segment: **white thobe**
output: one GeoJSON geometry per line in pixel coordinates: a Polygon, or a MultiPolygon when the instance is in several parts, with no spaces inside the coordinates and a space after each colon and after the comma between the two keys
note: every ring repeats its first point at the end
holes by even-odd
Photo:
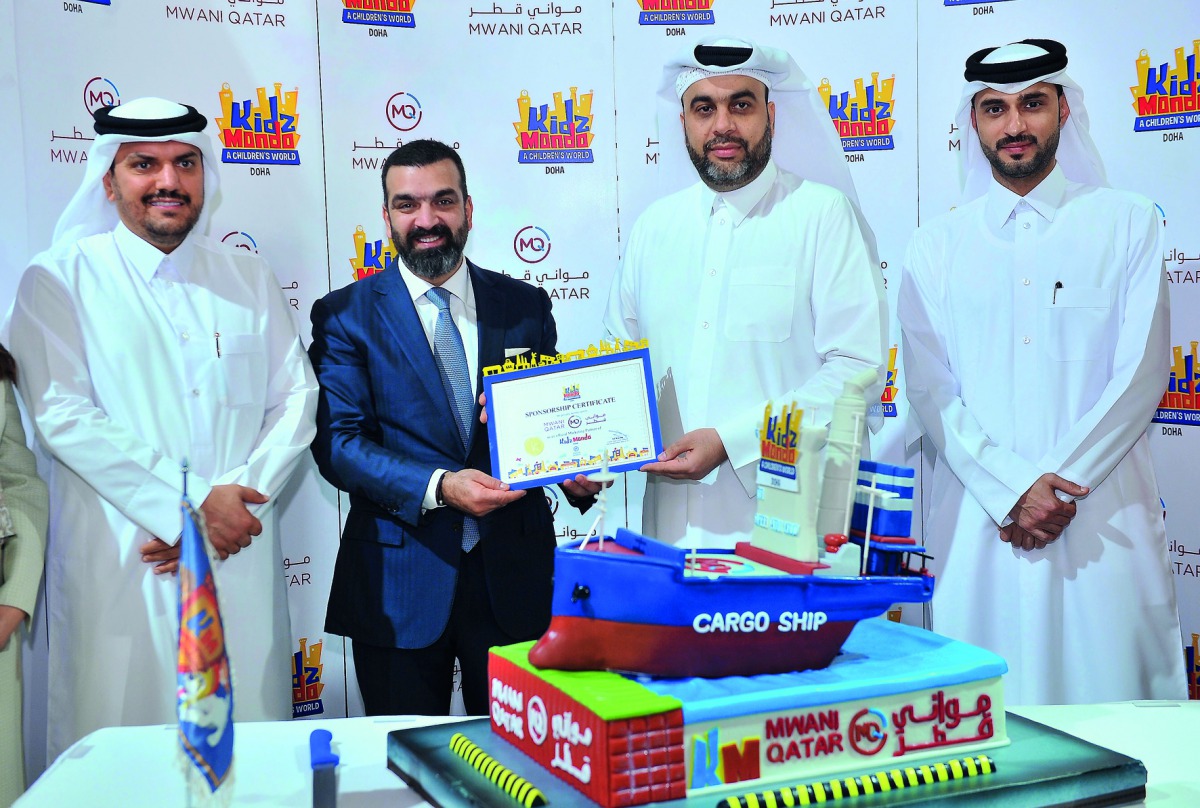
{"type": "MultiPolygon", "coordinates": [[[[285,482],[315,433],[316,382],[277,280],[262,260],[194,234],[167,256],[123,227],[37,255],[21,281],[11,321],[11,348],[19,364],[21,394],[51,458],[51,532],[46,566],[49,651],[49,759],[82,736],[100,727],[175,722],[178,631],[178,577],[153,574],[153,565],[142,561],[138,548],[154,536],[173,544],[181,530],[181,464],[189,463],[188,495],[198,506],[216,484],[241,483],[272,497],[285,482]]],[[[251,506],[264,528],[249,547],[214,566],[234,683],[235,720],[287,719],[291,715],[291,634],[274,511],[271,505],[251,506]]]]}
{"type": "Polygon", "coordinates": [[[717,194],[701,183],[654,202],[636,221],[609,299],[603,323],[614,337],[649,341],[664,446],[692,430],[715,427],[730,458],[699,483],[649,475],[643,506],[643,532],[658,539],[683,546],[729,547],[750,537],[756,505],[756,463],[761,453],[756,431],[768,400],[777,409],[796,400],[805,410],[805,425],[827,426],[845,381],[867,368],[882,368],[887,327],[881,275],[869,260],[851,203],[835,189],[781,171],[770,162],[759,177],[739,190],[717,194]]]}
{"type": "Polygon", "coordinates": [[[1010,704],[1059,703],[1186,697],[1179,625],[1162,514],[1146,431],[1169,377],[1169,299],[1162,265],[1162,229],[1153,203],[1134,194],[1070,183],[1058,167],[1024,199],[993,182],[987,194],[920,227],[908,249],[898,311],[903,330],[907,394],[914,413],[937,450],[925,538],[938,576],[932,610],[934,630],[996,651],[1009,660],[1006,690],[1010,704]],[[1066,531],[1043,550],[1021,551],[999,540],[998,531],[1018,498],[1046,471],[1091,488],[1066,531]]]}

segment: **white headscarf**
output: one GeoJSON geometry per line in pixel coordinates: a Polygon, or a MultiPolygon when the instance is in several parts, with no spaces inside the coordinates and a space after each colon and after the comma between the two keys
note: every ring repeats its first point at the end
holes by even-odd
{"type": "Polygon", "coordinates": [[[802,177],[835,187],[847,196],[858,209],[857,196],[837,133],[817,90],[786,51],[739,39],[711,36],[688,44],[664,66],[658,93],[658,139],[660,143],[660,176],[664,191],[671,192],[697,181],[698,177],[685,149],[685,138],[680,119],[682,93],[694,82],[715,75],[746,75],[760,80],[770,88],[769,100],[775,104],[775,131],[772,147],[772,158],[779,167],[802,177]],[[727,66],[700,64],[695,53],[697,46],[718,46],[749,49],[751,53],[743,62],[727,66]]]}
{"type": "Polygon", "coordinates": [[[1017,94],[1037,83],[1044,82],[1061,85],[1069,105],[1070,116],[1062,128],[1056,158],[1067,179],[1084,184],[1108,186],[1103,163],[1089,133],[1089,120],[1083,101],[1083,91],[1065,72],[1067,61],[1065,46],[1052,40],[1029,39],[996,48],[989,48],[978,51],[968,58],[964,78],[968,80],[963,89],[956,116],[956,124],[965,141],[959,155],[960,179],[962,186],[961,204],[985,194],[992,180],[992,168],[980,146],[977,133],[971,125],[972,102],[977,93],[988,88],[1004,94],[1017,94]]]}
{"type": "Polygon", "coordinates": [[[53,243],[73,243],[88,236],[109,231],[116,227],[119,217],[116,207],[107,197],[102,180],[110,168],[121,145],[130,142],[182,142],[198,148],[202,155],[204,179],[204,204],[197,226],[202,233],[207,231],[219,188],[216,155],[210,138],[200,130],[207,122],[194,108],[158,98],[147,97],[129,101],[115,107],[103,107],[95,113],[97,136],[88,152],[88,164],[82,183],[62,213],[55,227],[53,243]]]}

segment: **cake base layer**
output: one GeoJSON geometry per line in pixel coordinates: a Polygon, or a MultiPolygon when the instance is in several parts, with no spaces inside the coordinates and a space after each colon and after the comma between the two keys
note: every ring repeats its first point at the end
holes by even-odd
{"type": "Polygon", "coordinates": [[[707,792],[737,783],[756,789],[817,778],[866,767],[884,770],[928,760],[959,758],[1007,744],[1001,678],[1007,665],[990,652],[925,631],[874,618],[859,623],[832,664],[820,670],[743,677],[667,679],[592,671],[541,670],[531,664],[530,643],[491,649],[492,730],[555,775],[603,806],[624,806],[707,792]]]}
{"type": "MultiPolygon", "coordinates": [[[[1012,714],[1005,720],[1011,745],[990,750],[997,771],[990,775],[909,788],[840,801],[850,808],[931,804],[949,800],[956,805],[1119,805],[1145,799],[1146,769],[1139,761],[1012,714]]],[[[388,767],[433,803],[448,808],[485,805],[519,805],[501,789],[450,749],[450,737],[462,732],[497,761],[540,789],[550,806],[596,806],[564,782],[559,781],[518,750],[492,733],[488,717],[396,731],[388,737],[388,767]]],[[[753,791],[735,786],[702,795],[661,803],[666,808],[712,808],[720,799],[753,791]]],[[[844,776],[871,774],[881,770],[883,766],[869,766],[844,776]]],[[[803,778],[797,783],[810,783],[820,778],[803,778]]]]}

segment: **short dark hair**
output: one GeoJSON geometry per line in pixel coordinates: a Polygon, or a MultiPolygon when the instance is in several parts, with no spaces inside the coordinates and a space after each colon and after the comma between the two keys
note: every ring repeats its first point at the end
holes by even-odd
{"type": "Polygon", "coordinates": [[[464,201],[468,196],[464,165],[457,151],[449,145],[433,139],[421,139],[406,143],[393,151],[386,160],[382,168],[381,180],[385,209],[388,204],[386,178],[388,172],[393,166],[414,167],[424,167],[445,160],[451,161],[457,168],[460,178],[460,189],[464,201]]]}

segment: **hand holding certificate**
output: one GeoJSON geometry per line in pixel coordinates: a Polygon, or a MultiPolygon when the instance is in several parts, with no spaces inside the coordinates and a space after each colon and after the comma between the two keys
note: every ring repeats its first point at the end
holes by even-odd
{"type": "Polygon", "coordinates": [[[484,376],[493,476],[515,489],[557,483],[607,466],[613,472],[632,470],[654,461],[662,447],[648,351],[641,349],[484,376]]]}

